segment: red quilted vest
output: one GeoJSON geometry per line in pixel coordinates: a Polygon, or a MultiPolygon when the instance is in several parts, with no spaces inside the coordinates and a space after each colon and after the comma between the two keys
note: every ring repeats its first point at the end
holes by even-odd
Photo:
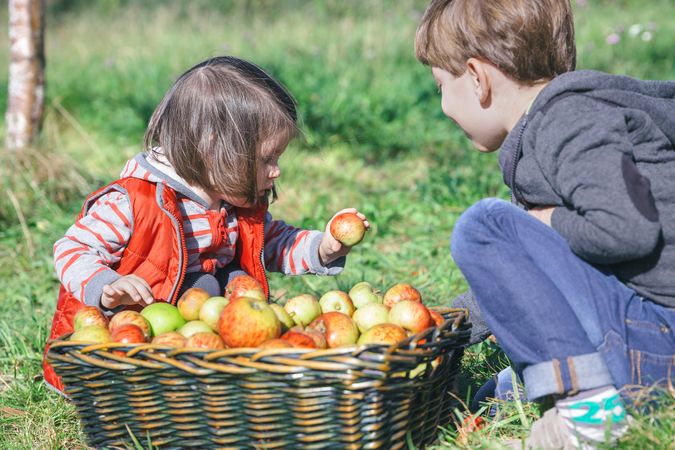
{"type": "MultiPolygon", "coordinates": [[[[133,232],[118,264],[112,267],[119,275],[135,274],[146,280],[152,288],[153,296],[157,300],[175,303],[185,274],[187,263],[187,254],[182,225],[182,220],[175,192],[168,186],[136,178],[124,178],[99,189],[88,197],[78,218],[82,217],[100,196],[112,190],[127,193],[130,200],[133,217],[133,232]]],[[[241,268],[262,283],[265,293],[269,296],[269,288],[262,260],[264,237],[264,220],[267,207],[254,209],[237,208],[238,227],[237,256],[241,268]]],[[[84,305],[61,285],[49,340],[73,331],[73,316],[84,305]]],[[[45,359],[49,347],[47,343],[43,363],[45,381],[62,392],[63,386],[60,379],[45,359]]]]}

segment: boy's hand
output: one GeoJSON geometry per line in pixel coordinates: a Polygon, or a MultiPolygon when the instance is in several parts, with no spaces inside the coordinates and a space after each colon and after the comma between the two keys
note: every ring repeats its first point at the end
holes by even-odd
{"type": "Polygon", "coordinates": [[[545,207],[536,207],[528,210],[528,213],[544,223],[549,226],[551,226],[551,220],[552,214],[555,208],[554,206],[547,206],[545,207]]]}
{"type": "Polygon", "coordinates": [[[140,304],[144,306],[151,304],[154,300],[150,285],[143,279],[133,274],[124,276],[112,283],[103,287],[103,292],[101,298],[101,305],[109,309],[122,305],[140,304]]]}
{"type": "Polygon", "coordinates": [[[351,249],[351,247],[343,245],[332,236],[330,232],[330,222],[338,215],[344,213],[355,213],[363,222],[366,229],[369,229],[370,225],[365,215],[359,212],[354,208],[346,208],[336,213],[327,224],[324,235],[319,247],[319,255],[321,263],[325,266],[340,257],[348,254],[351,249]]]}

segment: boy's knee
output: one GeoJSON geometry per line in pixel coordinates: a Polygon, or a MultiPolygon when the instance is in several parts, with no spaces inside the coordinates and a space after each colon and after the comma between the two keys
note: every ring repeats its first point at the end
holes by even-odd
{"type": "Polygon", "coordinates": [[[464,252],[466,245],[474,242],[486,233],[490,233],[494,232],[494,218],[502,209],[514,207],[510,204],[502,200],[494,198],[485,198],[472,205],[461,215],[454,227],[451,240],[451,253],[455,259],[464,252]]]}

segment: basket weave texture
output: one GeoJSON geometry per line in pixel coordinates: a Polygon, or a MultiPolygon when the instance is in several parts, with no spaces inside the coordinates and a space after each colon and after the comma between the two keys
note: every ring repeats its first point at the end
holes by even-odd
{"type": "Polygon", "coordinates": [[[161,449],[187,448],[390,449],[407,448],[409,441],[419,448],[437,439],[438,427],[449,424],[456,401],[452,392],[464,345],[471,333],[465,310],[434,308],[443,314],[445,322],[394,345],[364,345],[325,350],[290,348],[260,350],[243,348],[209,351],[172,349],[151,344],[125,344],[113,343],[86,345],[67,340],[69,335],[53,340],[47,357],[66,386],[66,392],[75,405],[90,445],[97,448],[128,448],[133,445],[132,434],[143,444],[149,440],[161,449]]]}

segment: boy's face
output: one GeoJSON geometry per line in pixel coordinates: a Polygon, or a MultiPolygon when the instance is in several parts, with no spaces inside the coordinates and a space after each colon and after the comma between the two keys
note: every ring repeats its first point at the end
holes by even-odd
{"type": "Polygon", "coordinates": [[[477,83],[481,82],[469,69],[460,76],[456,77],[445,70],[437,67],[432,67],[432,73],[442,97],[441,106],[444,114],[458,124],[479,151],[490,152],[499,149],[506,135],[503,128],[499,126],[495,112],[490,103],[485,104],[481,102],[477,83]]]}

